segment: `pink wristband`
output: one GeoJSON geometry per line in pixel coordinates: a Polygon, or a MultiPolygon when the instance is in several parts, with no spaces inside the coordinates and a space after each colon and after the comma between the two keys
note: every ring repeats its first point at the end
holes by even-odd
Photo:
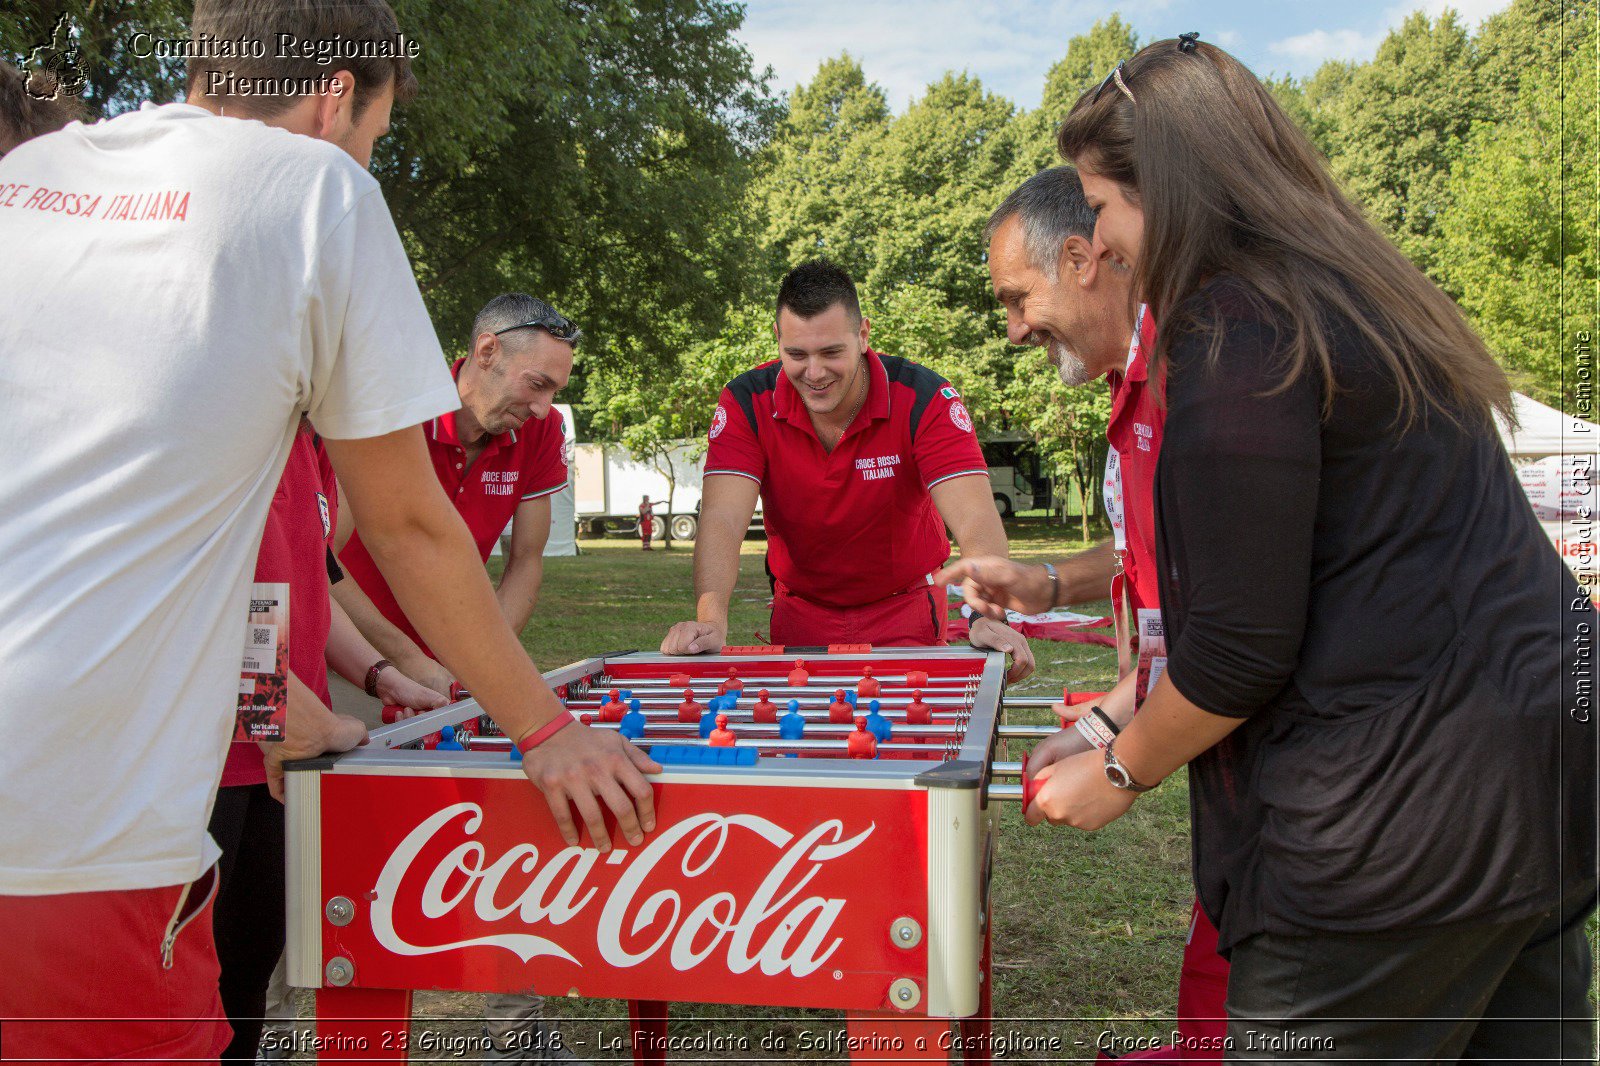
{"type": "Polygon", "coordinates": [[[516,746],[519,751],[525,754],[567,726],[574,722],[573,717],[564,708],[557,716],[543,726],[516,742],[516,746]]]}

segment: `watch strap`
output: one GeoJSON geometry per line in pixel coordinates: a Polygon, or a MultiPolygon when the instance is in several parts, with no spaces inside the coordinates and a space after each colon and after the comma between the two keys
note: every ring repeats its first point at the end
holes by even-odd
{"type": "Polygon", "coordinates": [[[370,667],[366,675],[364,686],[365,693],[374,698],[378,698],[377,685],[378,678],[383,669],[394,666],[389,659],[380,659],[370,667]]]}
{"type": "Polygon", "coordinates": [[[1114,742],[1104,747],[1104,763],[1106,777],[1113,787],[1136,794],[1150,791],[1157,786],[1138,783],[1115,755],[1114,742]]]}

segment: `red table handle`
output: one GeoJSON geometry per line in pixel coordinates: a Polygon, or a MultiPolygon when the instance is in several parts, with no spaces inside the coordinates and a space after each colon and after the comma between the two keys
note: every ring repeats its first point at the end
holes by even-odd
{"type": "Polygon", "coordinates": [[[1025,753],[1022,760],[1021,773],[1022,792],[1023,794],[1022,809],[1024,813],[1031,804],[1042,786],[1039,782],[1035,781],[1029,771],[1028,757],[1025,753]]]}

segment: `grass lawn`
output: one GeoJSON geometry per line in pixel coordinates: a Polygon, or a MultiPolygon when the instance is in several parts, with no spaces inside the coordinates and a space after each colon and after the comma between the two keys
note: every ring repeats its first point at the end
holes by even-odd
{"type": "MultiPolygon", "coordinates": [[[[1092,1062],[1097,1044],[1110,1032],[1119,1039],[1163,1036],[1173,1029],[1179,967],[1192,895],[1189,868],[1187,789],[1180,775],[1138,802],[1129,814],[1098,834],[1024,825],[1015,805],[1005,804],[994,886],[995,1033],[1002,1038],[1054,1038],[1058,1050],[1021,1051],[1001,1061],[1092,1062]]],[[[546,560],[544,594],[522,641],[542,670],[603,653],[655,649],[671,623],[691,617],[691,544],[644,553],[633,539],[580,540],[581,556],[546,560]]],[[[755,1050],[769,1033],[784,1041],[787,1052],[676,1053],[668,1061],[841,1062],[837,1050],[802,1050],[801,1034],[843,1030],[838,1012],[795,1011],[685,1004],[674,1008],[673,1036],[743,1036],[755,1050]]],[[[606,1000],[552,1000],[547,1008],[578,1057],[593,1062],[626,1061],[626,1003],[606,1000]]],[[[412,1039],[461,1039],[464,1051],[446,1056],[413,1051],[413,1062],[456,1063],[475,1060],[482,997],[454,993],[418,993],[412,1039]]],[[[1115,652],[1104,647],[1036,641],[1037,675],[1011,691],[1021,694],[1058,694],[1065,683],[1108,685],[1115,679],[1115,652]]],[[[767,622],[762,540],[745,543],[729,639],[752,644],[767,622]]],[[[1025,521],[1013,532],[1013,553],[1020,558],[1054,558],[1082,548],[1075,529],[1025,521]]],[[[1050,721],[1051,715],[1012,712],[1012,722],[1050,721]]],[[[1101,614],[1108,609],[1103,601],[1084,609],[1101,614]]],[[[1021,757],[1016,746],[1004,757],[1021,757]]]]}

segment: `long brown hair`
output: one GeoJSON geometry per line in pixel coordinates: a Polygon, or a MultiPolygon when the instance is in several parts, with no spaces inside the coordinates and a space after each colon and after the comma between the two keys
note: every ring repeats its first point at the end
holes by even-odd
{"type": "Polygon", "coordinates": [[[1232,56],[1208,44],[1164,40],[1149,45],[1119,67],[1120,76],[1079,99],[1057,134],[1062,155],[1116,182],[1144,212],[1143,243],[1136,271],[1138,287],[1158,319],[1156,366],[1165,361],[1173,335],[1198,329],[1212,336],[1211,358],[1218,359],[1222,325],[1213,311],[1181,309],[1209,278],[1228,272],[1239,277],[1279,325],[1288,356],[1284,387],[1314,366],[1323,378],[1326,417],[1337,389],[1327,335],[1330,319],[1344,319],[1365,336],[1391,373],[1399,395],[1398,420],[1407,426],[1433,409],[1454,420],[1512,414],[1511,390],[1505,374],[1450,299],[1381,235],[1334,183],[1321,156],[1257,78],[1232,56]]]}

